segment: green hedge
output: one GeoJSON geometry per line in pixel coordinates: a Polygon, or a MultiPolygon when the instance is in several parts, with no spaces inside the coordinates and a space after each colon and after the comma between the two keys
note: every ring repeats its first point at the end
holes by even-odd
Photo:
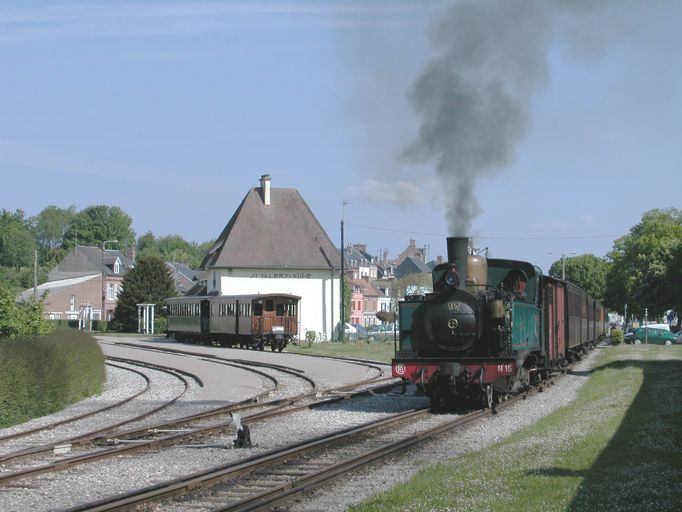
{"type": "MultiPolygon", "coordinates": [[[[56,328],[62,328],[79,329],[79,320],[71,320],[62,319],[58,320],[48,320],[49,323],[56,328]]],[[[106,320],[92,320],[92,330],[99,332],[109,332],[109,322],[106,320]]]]}
{"type": "Polygon", "coordinates": [[[0,340],[0,427],[5,427],[26,421],[32,418],[52,413],[84,398],[101,392],[105,381],[104,356],[97,342],[89,335],[81,331],[62,329],[44,337],[17,338],[10,340],[0,340]]]}

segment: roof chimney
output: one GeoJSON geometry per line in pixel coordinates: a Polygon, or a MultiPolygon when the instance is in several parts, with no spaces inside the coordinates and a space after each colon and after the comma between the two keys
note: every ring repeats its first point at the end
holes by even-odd
{"type": "Polygon", "coordinates": [[[262,193],[263,201],[265,206],[270,206],[270,185],[271,179],[268,174],[261,175],[260,181],[262,193]]]}

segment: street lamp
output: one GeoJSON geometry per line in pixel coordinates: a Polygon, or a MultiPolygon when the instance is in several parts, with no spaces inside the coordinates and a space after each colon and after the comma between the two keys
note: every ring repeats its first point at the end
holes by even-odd
{"type": "Polygon", "coordinates": [[[104,262],[105,251],[105,247],[107,243],[118,243],[118,240],[104,240],[101,245],[101,254],[102,276],[102,305],[100,319],[105,321],[105,312],[106,290],[105,286],[106,280],[106,268],[104,262]]]}
{"type": "MultiPolygon", "coordinates": [[[[567,254],[561,254],[562,272],[562,280],[565,280],[566,258],[567,254]]],[[[571,252],[568,254],[573,255],[577,254],[575,253],[577,252],[571,252]]],[[[550,251],[548,254],[552,255],[554,253],[550,251]]]]}

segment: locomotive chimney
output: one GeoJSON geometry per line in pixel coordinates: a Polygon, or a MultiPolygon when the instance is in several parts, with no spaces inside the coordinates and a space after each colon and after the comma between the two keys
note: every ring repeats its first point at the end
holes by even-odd
{"type": "Polygon", "coordinates": [[[448,262],[456,264],[456,269],[460,276],[458,288],[465,289],[467,280],[467,266],[469,239],[466,237],[447,237],[447,246],[448,262]]]}
{"type": "Polygon", "coordinates": [[[270,206],[270,185],[271,179],[268,174],[265,174],[260,177],[261,190],[263,201],[265,206],[270,206]]]}

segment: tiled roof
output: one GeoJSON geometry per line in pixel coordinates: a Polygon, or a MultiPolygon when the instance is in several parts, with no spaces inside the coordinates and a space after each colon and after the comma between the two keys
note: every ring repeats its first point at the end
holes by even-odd
{"type": "Polygon", "coordinates": [[[410,256],[409,255],[395,270],[395,275],[398,277],[403,277],[403,276],[415,273],[430,273],[431,269],[424,263],[420,259],[410,256]]]}
{"type": "Polygon", "coordinates": [[[271,204],[267,207],[263,201],[260,188],[252,188],[247,194],[226,226],[213,247],[202,263],[201,268],[206,270],[210,267],[269,268],[340,268],[340,254],[297,190],[293,189],[275,188],[271,189],[271,204]]]}
{"type": "Polygon", "coordinates": [[[117,250],[109,249],[104,250],[104,259],[100,247],[95,247],[78,245],[65,256],[50,272],[48,278],[51,281],[90,274],[94,272],[104,273],[109,276],[123,276],[128,270],[134,266],[133,262],[117,250]],[[115,274],[113,270],[113,265],[117,258],[120,259],[123,266],[119,274],[115,274]]]}
{"type": "Polygon", "coordinates": [[[166,264],[172,271],[182,275],[185,278],[190,281],[194,280],[196,276],[196,272],[184,264],[179,262],[166,262],[166,264]]]}
{"type": "MultiPolygon", "coordinates": [[[[37,286],[37,294],[39,298],[47,291],[80,284],[95,278],[101,279],[101,273],[95,274],[47,282],[37,286]]],[[[21,292],[16,302],[25,302],[33,298],[34,291],[33,287],[21,292]]]]}

